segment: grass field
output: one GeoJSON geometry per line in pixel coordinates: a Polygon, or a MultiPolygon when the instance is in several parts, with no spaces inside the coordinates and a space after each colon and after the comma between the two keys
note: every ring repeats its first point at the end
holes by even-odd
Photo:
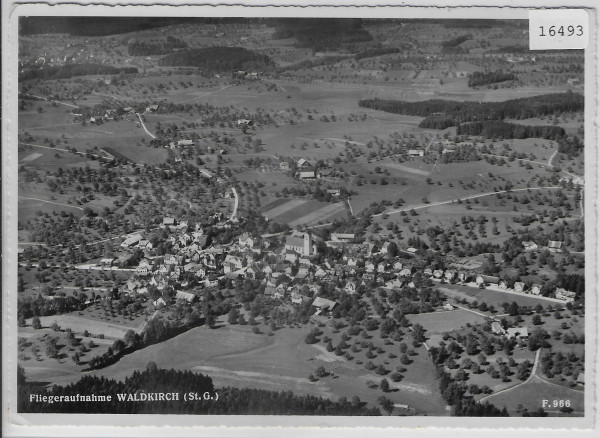
{"type": "Polygon", "coordinates": [[[518,304],[527,306],[534,307],[540,304],[545,307],[549,304],[555,305],[555,304],[535,297],[531,295],[521,295],[509,294],[492,290],[482,289],[455,284],[446,284],[439,287],[440,291],[451,298],[466,299],[472,301],[484,302],[489,305],[493,305],[497,311],[502,312],[501,304],[506,302],[510,303],[514,301],[518,304]]]}
{"type": "Polygon", "coordinates": [[[480,324],[486,321],[486,318],[471,312],[460,309],[456,310],[423,314],[409,315],[407,317],[412,324],[421,324],[426,330],[425,335],[428,339],[427,343],[433,346],[437,346],[442,339],[443,334],[451,331],[460,329],[468,324],[480,324]]]}
{"type": "Polygon", "coordinates": [[[292,199],[285,202],[277,201],[273,204],[266,206],[263,215],[269,219],[278,222],[288,224],[293,227],[305,225],[313,225],[322,222],[331,221],[336,218],[341,218],[345,217],[346,208],[344,203],[327,203],[314,200],[292,199]]]}

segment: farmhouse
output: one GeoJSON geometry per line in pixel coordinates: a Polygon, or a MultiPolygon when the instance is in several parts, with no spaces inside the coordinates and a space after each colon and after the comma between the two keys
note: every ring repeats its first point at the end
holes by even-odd
{"type": "Polygon", "coordinates": [[[171,217],[165,217],[164,219],[163,217],[162,225],[165,226],[174,226],[176,223],[175,219],[171,217]]]}
{"type": "Polygon", "coordinates": [[[240,246],[250,247],[250,248],[254,246],[254,240],[249,233],[244,233],[239,237],[238,242],[240,246]]]}
{"type": "Polygon", "coordinates": [[[139,234],[134,234],[129,236],[121,243],[121,247],[128,248],[126,247],[131,247],[135,245],[140,241],[141,241],[143,237],[139,234]]]}
{"type": "Polygon", "coordinates": [[[538,245],[535,242],[531,241],[523,241],[522,244],[526,252],[527,251],[534,251],[538,249],[538,245]]]}
{"type": "Polygon", "coordinates": [[[253,121],[248,119],[238,119],[237,121],[237,125],[240,126],[253,126],[253,121]]]}
{"type": "Polygon", "coordinates": [[[192,303],[196,297],[196,295],[192,293],[181,291],[177,291],[176,295],[176,299],[177,301],[181,300],[185,301],[189,303],[192,303]]]}
{"type": "Polygon", "coordinates": [[[331,236],[331,241],[334,242],[338,242],[349,243],[353,242],[355,238],[355,234],[351,233],[332,233],[331,236]]]}
{"type": "Polygon", "coordinates": [[[505,334],[506,337],[510,339],[511,338],[516,338],[527,339],[528,337],[528,328],[526,327],[513,327],[515,328],[510,328],[506,329],[505,334]]]}
{"type": "Polygon", "coordinates": [[[491,325],[491,329],[494,334],[500,335],[504,335],[505,333],[505,331],[501,324],[497,321],[493,321],[491,325]]]}
{"type": "Polygon", "coordinates": [[[189,139],[184,139],[182,140],[178,140],[177,144],[181,147],[182,146],[193,146],[194,144],[193,140],[189,139]]]}
{"type": "Polygon", "coordinates": [[[533,284],[531,287],[531,294],[536,295],[540,295],[541,291],[541,286],[538,284],[533,284]]]}
{"type": "Polygon", "coordinates": [[[515,282],[514,287],[515,292],[525,292],[525,291],[527,288],[526,284],[523,282],[515,282]]]}
{"type": "Polygon", "coordinates": [[[499,277],[493,276],[484,275],[480,275],[476,277],[476,282],[478,285],[487,284],[494,285],[498,285],[500,281],[499,277]]]}
{"type": "Polygon", "coordinates": [[[424,150],[420,149],[412,149],[408,150],[408,155],[411,157],[423,157],[425,153],[424,150]]]}
{"type": "Polygon", "coordinates": [[[315,172],[313,171],[302,171],[297,174],[297,175],[299,179],[304,180],[311,180],[315,179],[315,172]]]}
{"type": "Polygon", "coordinates": [[[154,104],[153,105],[149,105],[146,109],[146,112],[154,112],[158,110],[159,106],[160,105],[154,104]]]}
{"type": "Polygon", "coordinates": [[[558,253],[562,252],[562,247],[563,243],[559,241],[549,241],[548,245],[548,249],[549,251],[554,253],[558,253]]]}
{"type": "Polygon", "coordinates": [[[555,292],[555,297],[558,299],[568,302],[573,302],[576,296],[575,292],[565,290],[565,289],[561,288],[557,288],[555,292]]]}
{"type": "Polygon", "coordinates": [[[115,258],[104,258],[100,260],[100,265],[104,267],[110,268],[112,265],[113,267],[114,259],[115,258]]]}
{"type": "Polygon", "coordinates": [[[324,298],[320,297],[316,297],[312,304],[312,306],[317,308],[317,314],[324,312],[333,310],[337,304],[337,302],[324,298]]]}
{"type": "Polygon", "coordinates": [[[297,161],[296,166],[299,170],[302,169],[308,169],[312,167],[312,165],[308,161],[303,158],[302,158],[297,161]]]}

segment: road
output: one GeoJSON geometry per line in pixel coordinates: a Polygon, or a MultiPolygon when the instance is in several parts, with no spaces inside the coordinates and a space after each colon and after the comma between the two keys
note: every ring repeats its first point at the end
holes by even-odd
{"type": "Polygon", "coordinates": [[[56,205],[65,207],[78,209],[83,211],[83,208],[81,207],[65,204],[60,203],[46,200],[37,198],[22,196],[20,195],[17,197],[28,200],[32,200],[42,202],[56,205]]]}
{"type": "Polygon", "coordinates": [[[438,202],[394,210],[373,215],[373,217],[380,217],[386,215],[394,214],[433,207],[455,203],[459,200],[463,201],[473,199],[504,193],[511,193],[525,191],[541,190],[552,189],[561,189],[564,187],[554,186],[544,186],[542,187],[522,188],[516,189],[488,192],[476,195],[473,195],[465,197],[455,198],[451,200],[438,202]]]}
{"type": "Polygon", "coordinates": [[[478,401],[481,403],[487,399],[499,394],[507,392],[521,386],[530,382],[536,374],[537,366],[538,366],[539,358],[542,349],[537,349],[532,369],[530,374],[526,380],[510,387],[484,397],[478,401]]]}
{"type": "MultiPolygon", "coordinates": [[[[34,144],[29,143],[19,142],[19,144],[28,146],[33,147],[46,149],[56,151],[61,151],[63,152],[74,153],[69,150],[62,148],[52,147],[34,144]]],[[[102,155],[91,153],[91,156],[95,158],[99,158],[108,160],[113,161],[114,157],[106,152],[106,155],[102,155]]],[[[75,154],[82,156],[86,156],[87,154],[86,152],[76,151],[75,154]]]]}
{"type": "Polygon", "coordinates": [[[233,211],[230,218],[229,217],[229,221],[233,221],[235,219],[237,212],[239,204],[239,197],[237,191],[235,187],[233,187],[231,188],[234,196],[234,204],[233,211]]]}
{"type": "Polygon", "coordinates": [[[64,102],[49,99],[45,97],[40,96],[31,94],[19,93],[20,94],[25,96],[29,96],[33,97],[47,101],[53,102],[74,108],[80,108],[80,107],[75,105],[64,102]]]}
{"type": "Polygon", "coordinates": [[[140,121],[141,125],[147,134],[154,139],[157,138],[151,133],[150,133],[145,124],[143,120],[142,119],[141,115],[138,113],[136,113],[140,121]]]}
{"type": "Polygon", "coordinates": [[[196,100],[206,96],[214,94],[220,92],[233,86],[234,85],[230,85],[226,86],[214,91],[206,93],[200,96],[188,99],[186,99],[175,103],[179,104],[196,100]]]}

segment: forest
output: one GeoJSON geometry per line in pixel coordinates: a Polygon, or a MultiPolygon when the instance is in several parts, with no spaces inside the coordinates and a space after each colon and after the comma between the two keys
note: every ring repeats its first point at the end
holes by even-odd
{"type": "MultiPolygon", "coordinates": [[[[565,112],[584,111],[584,96],[568,91],[564,93],[559,93],[495,102],[456,101],[437,99],[415,102],[393,100],[371,99],[359,100],[359,106],[391,113],[425,117],[418,126],[423,128],[434,129],[445,129],[452,126],[458,126],[457,134],[474,135],[480,135],[492,138],[523,138],[536,137],[550,139],[562,139],[565,134],[564,129],[554,126],[535,126],[521,125],[502,122],[504,118],[523,119],[545,116],[556,116],[565,112]]],[[[564,154],[568,148],[573,154],[578,150],[577,146],[571,142],[563,144],[564,154]]]]}
{"type": "Polygon", "coordinates": [[[369,408],[356,396],[350,402],[344,398],[337,401],[333,401],[312,395],[304,396],[295,395],[290,391],[280,392],[245,388],[241,389],[229,387],[215,388],[211,377],[203,374],[186,371],[159,369],[154,362],[150,362],[143,371],[136,370],[123,381],[94,376],[84,376],[75,383],[64,386],[56,385],[49,389],[44,389],[27,382],[23,370],[19,367],[18,378],[19,387],[18,400],[18,412],[66,413],[167,414],[249,415],[380,415],[378,408],[369,408]],[[71,396],[91,394],[112,396],[113,402],[85,402],[33,403],[29,402],[29,396],[32,392],[41,396],[71,396]],[[132,401],[117,401],[117,394],[131,394],[145,392],[149,393],[166,392],[179,393],[179,400],[149,402],[143,403],[132,401]],[[218,400],[202,400],[184,401],[183,395],[191,391],[200,395],[207,393],[213,395],[218,394],[218,400]]]}
{"type": "Polygon", "coordinates": [[[355,43],[372,41],[372,35],[363,27],[363,23],[361,19],[303,18],[287,18],[276,21],[276,30],[273,35],[273,39],[278,39],[295,38],[299,47],[311,48],[314,52],[338,49],[346,45],[355,43]]]}
{"type": "Polygon", "coordinates": [[[194,49],[187,49],[178,51],[165,56],[159,60],[159,66],[184,67],[182,66],[196,67],[213,72],[226,72],[236,70],[261,70],[269,66],[273,65],[273,61],[266,55],[259,54],[241,47],[233,47],[216,46],[194,49]]]}
{"type": "Polygon", "coordinates": [[[483,136],[487,138],[508,139],[542,138],[546,139],[555,140],[562,139],[565,135],[565,130],[557,126],[536,126],[516,124],[493,120],[487,120],[460,124],[457,128],[457,135],[483,136]]]}
{"type": "Polygon", "coordinates": [[[506,118],[523,119],[549,115],[556,115],[566,112],[584,111],[584,99],[583,95],[568,91],[564,93],[556,93],[517,99],[495,102],[457,101],[437,99],[415,102],[411,102],[395,100],[373,99],[359,100],[359,106],[391,113],[423,117],[440,116],[444,115],[453,119],[456,124],[480,120],[502,120],[506,118]]]}
{"type": "Polygon", "coordinates": [[[138,69],[134,67],[126,67],[120,68],[112,66],[99,64],[88,63],[84,64],[67,64],[60,66],[49,66],[38,69],[25,70],[19,73],[19,81],[23,81],[35,79],[47,80],[66,79],[78,76],[97,75],[133,74],[138,73],[138,69]]]}
{"type": "Polygon", "coordinates": [[[476,87],[490,84],[499,83],[507,81],[513,81],[517,80],[517,76],[513,73],[506,73],[501,71],[487,72],[482,72],[476,71],[469,75],[468,80],[468,87],[476,87]]]}

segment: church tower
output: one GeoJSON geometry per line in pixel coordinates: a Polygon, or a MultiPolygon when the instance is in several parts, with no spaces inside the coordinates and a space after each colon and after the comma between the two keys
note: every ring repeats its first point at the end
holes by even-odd
{"type": "Polygon", "coordinates": [[[303,254],[301,255],[307,256],[311,256],[312,254],[312,246],[311,237],[308,233],[304,233],[304,241],[303,254]]]}

